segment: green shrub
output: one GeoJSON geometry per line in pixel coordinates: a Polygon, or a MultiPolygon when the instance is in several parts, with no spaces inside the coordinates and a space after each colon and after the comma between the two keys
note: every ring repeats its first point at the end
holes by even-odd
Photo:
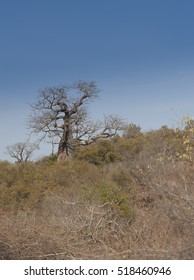
{"type": "Polygon", "coordinates": [[[57,160],[57,155],[53,154],[49,155],[51,156],[45,156],[36,162],[36,164],[40,164],[53,165],[57,160]]]}
{"type": "Polygon", "coordinates": [[[129,194],[121,189],[117,184],[107,179],[101,179],[93,185],[89,186],[87,185],[83,186],[83,200],[86,201],[90,202],[92,204],[93,202],[97,202],[101,205],[106,205],[116,211],[127,216],[130,219],[131,211],[129,198],[129,194]]]}
{"type": "Polygon", "coordinates": [[[2,209],[9,210],[41,207],[45,200],[54,195],[58,196],[65,200],[76,201],[82,200],[82,202],[100,205],[107,204],[120,214],[126,214],[129,216],[131,209],[130,210],[129,196],[127,192],[122,188],[123,184],[128,183],[130,179],[126,172],[119,171],[111,178],[108,173],[103,171],[103,167],[97,166],[86,161],[74,159],[60,163],[56,162],[51,165],[45,165],[45,162],[33,163],[28,162],[16,164],[0,163],[1,167],[0,198],[0,205],[2,209]]]}
{"type": "Polygon", "coordinates": [[[75,155],[76,157],[77,158],[81,160],[85,160],[93,164],[97,165],[101,165],[109,163],[114,162],[121,159],[117,151],[116,152],[116,147],[114,143],[108,140],[102,140],[95,143],[94,143],[90,145],[82,147],[77,150],[75,155]]]}

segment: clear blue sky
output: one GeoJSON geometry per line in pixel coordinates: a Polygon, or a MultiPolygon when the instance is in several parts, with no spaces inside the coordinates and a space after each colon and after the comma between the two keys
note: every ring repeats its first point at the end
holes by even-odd
{"type": "MultiPolygon", "coordinates": [[[[194,0],[32,0],[1,0],[0,5],[0,125],[1,130],[0,151],[0,159],[9,158],[4,154],[6,146],[26,139],[25,122],[30,109],[28,104],[36,100],[37,90],[41,88],[82,80],[95,80],[102,92],[99,99],[90,107],[94,118],[101,118],[105,114],[113,113],[123,116],[127,121],[137,123],[145,130],[158,128],[164,124],[171,126],[182,116],[187,114],[194,115],[194,0]]],[[[39,154],[43,153],[43,149],[39,154]]]]}

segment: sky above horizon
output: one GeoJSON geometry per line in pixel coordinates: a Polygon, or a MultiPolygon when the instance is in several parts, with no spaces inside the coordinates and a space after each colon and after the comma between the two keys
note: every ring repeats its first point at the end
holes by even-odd
{"type": "MultiPolygon", "coordinates": [[[[11,159],[5,154],[6,146],[27,140],[26,120],[30,110],[29,104],[37,100],[37,93],[39,89],[49,86],[55,86],[82,80],[87,81],[94,80],[97,84],[101,91],[99,98],[91,104],[90,109],[93,119],[100,119],[105,114],[117,114],[123,117],[128,123],[132,122],[141,126],[143,130],[157,129],[164,125],[175,126],[182,116],[189,115],[194,116],[194,0],[76,0],[17,0],[2,0],[0,4],[0,99],[0,125],[1,129],[0,152],[0,160],[11,159]]],[[[51,152],[51,147],[45,144],[36,156],[41,156],[51,152]]]]}

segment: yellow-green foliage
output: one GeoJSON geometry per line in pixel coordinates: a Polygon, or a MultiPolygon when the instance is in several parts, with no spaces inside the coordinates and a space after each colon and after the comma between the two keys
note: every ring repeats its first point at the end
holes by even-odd
{"type": "Polygon", "coordinates": [[[140,152],[141,151],[145,141],[144,136],[143,134],[137,134],[137,135],[131,138],[119,137],[116,139],[115,143],[117,151],[120,155],[120,156],[123,160],[127,159],[128,160],[133,160],[140,152]]]}
{"type": "Polygon", "coordinates": [[[0,162],[1,181],[0,182],[0,209],[11,210],[25,208],[41,207],[43,202],[48,198],[54,195],[59,196],[65,200],[81,201],[87,203],[92,201],[100,205],[106,203],[108,203],[110,207],[117,205],[118,206],[118,210],[126,214],[130,213],[128,194],[124,193],[120,186],[113,181],[101,168],[87,162],[74,159],[61,163],[56,162],[48,166],[45,162],[31,163],[10,164],[6,162],[0,162]]]}
{"type": "Polygon", "coordinates": [[[121,214],[125,214],[129,218],[130,218],[131,212],[130,204],[129,193],[125,192],[122,188],[115,183],[110,180],[102,178],[94,184],[92,185],[88,188],[88,186],[84,186],[83,191],[83,199],[87,201],[90,201],[90,203],[97,201],[98,201],[99,204],[106,205],[109,207],[111,206],[112,209],[118,210],[121,214]]]}
{"type": "Polygon", "coordinates": [[[131,131],[123,136],[119,136],[112,141],[107,140],[103,140],[88,146],[78,149],[74,157],[70,160],[60,163],[56,162],[56,156],[45,158],[34,163],[29,162],[14,164],[4,161],[0,162],[0,207],[3,209],[10,209],[32,207],[41,207],[43,201],[54,194],[62,197],[66,199],[80,200],[88,202],[95,200],[100,204],[108,203],[108,204],[126,212],[131,212],[129,200],[130,194],[130,187],[136,178],[143,180],[149,180],[149,176],[155,174],[157,165],[161,174],[163,169],[159,168],[172,164],[172,168],[177,161],[182,162],[193,160],[193,123],[188,120],[183,129],[171,129],[164,127],[158,130],[148,132],[143,134],[135,127],[131,127],[131,131]],[[118,161],[118,167],[115,167],[118,161]]]}
{"type": "Polygon", "coordinates": [[[120,157],[117,151],[116,150],[114,143],[108,140],[102,140],[95,143],[87,146],[81,147],[81,148],[77,150],[76,155],[77,158],[81,160],[85,160],[96,165],[100,165],[108,163],[114,162],[120,159],[120,157]]]}
{"type": "Polygon", "coordinates": [[[89,259],[102,258],[144,259],[149,258],[156,259],[181,258],[193,259],[193,253],[190,249],[193,243],[193,219],[194,215],[192,206],[194,200],[193,183],[194,179],[193,170],[194,126],[192,121],[186,119],[183,127],[172,129],[165,126],[158,130],[141,133],[137,127],[132,125],[123,136],[117,136],[113,141],[105,140],[79,149],[71,159],[61,163],[57,162],[55,157],[48,157],[33,163],[28,162],[24,163],[14,164],[7,162],[0,162],[0,199],[1,235],[7,249],[6,254],[0,250],[0,258],[13,258],[37,259],[44,258],[85,258],[89,259]],[[150,243],[156,250],[150,255],[150,243]],[[78,243],[79,250],[75,249],[78,243]],[[188,253],[184,253],[189,249],[188,253]]]}
{"type": "Polygon", "coordinates": [[[171,129],[164,125],[160,130],[151,131],[145,134],[147,148],[150,149],[150,155],[155,157],[158,162],[163,162],[167,160],[175,163],[177,161],[186,161],[193,162],[193,155],[194,143],[193,139],[194,133],[193,122],[188,118],[183,118],[181,126],[174,129],[171,129]]]}
{"type": "Polygon", "coordinates": [[[117,137],[115,140],[116,145],[117,143],[117,148],[119,152],[123,159],[132,160],[139,154],[141,150],[144,143],[144,135],[141,131],[141,127],[136,125],[132,123],[130,124],[129,124],[124,133],[122,137],[117,137]]]}
{"type": "Polygon", "coordinates": [[[180,127],[179,131],[180,129],[182,133],[182,139],[183,149],[182,153],[177,153],[177,158],[178,156],[179,160],[193,162],[194,150],[194,120],[188,116],[187,117],[183,117],[181,121],[183,126],[182,131],[180,127]]]}
{"type": "Polygon", "coordinates": [[[153,131],[151,131],[145,134],[145,145],[149,151],[150,157],[150,158],[154,158],[157,161],[162,161],[166,160],[175,161],[177,158],[177,154],[179,153],[183,153],[184,151],[184,147],[182,139],[182,133],[180,130],[176,129],[170,129],[166,127],[162,127],[161,129],[153,131]]]}
{"type": "Polygon", "coordinates": [[[47,165],[51,165],[55,163],[57,160],[57,155],[53,154],[49,156],[44,156],[44,157],[37,161],[37,163],[43,163],[47,165]]]}

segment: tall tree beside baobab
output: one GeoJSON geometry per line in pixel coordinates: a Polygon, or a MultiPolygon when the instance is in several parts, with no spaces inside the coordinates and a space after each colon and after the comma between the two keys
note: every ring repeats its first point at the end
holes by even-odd
{"type": "Polygon", "coordinates": [[[57,155],[58,161],[62,161],[68,158],[72,152],[76,149],[77,146],[84,145],[88,145],[99,139],[114,137],[119,131],[123,129],[124,124],[121,118],[116,116],[112,116],[105,117],[103,121],[94,122],[90,120],[87,108],[88,103],[94,100],[98,96],[99,90],[94,81],[87,82],[81,81],[76,83],[55,87],[48,87],[39,91],[38,101],[34,104],[32,104],[32,112],[29,118],[29,122],[28,123],[29,127],[33,132],[41,134],[41,139],[46,138],[48,142],[50,142],[58,144],[58,150],[57,155]]]}

